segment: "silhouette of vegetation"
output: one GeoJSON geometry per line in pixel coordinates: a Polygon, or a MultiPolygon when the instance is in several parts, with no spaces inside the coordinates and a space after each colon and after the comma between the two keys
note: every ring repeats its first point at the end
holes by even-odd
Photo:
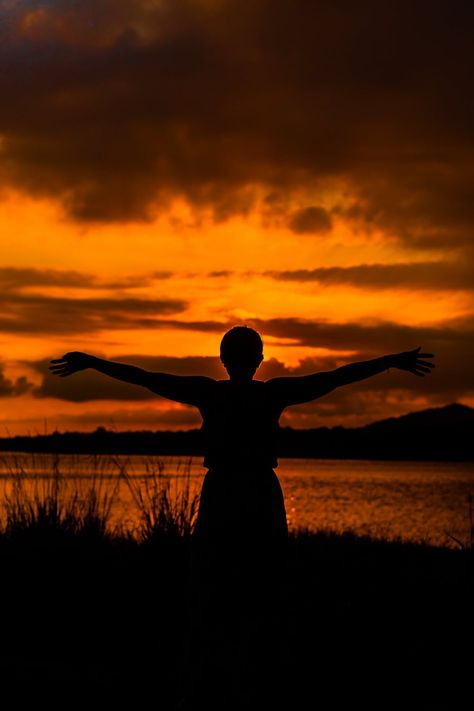
{"type": "MultiPolygon", "coordinates": [[[[116,482],[107,478],[117,465],[112,458],[95,458],[96,476],[79,480],[82,497],[74,498],[75,484],[69,489],[60,461],[53,459],[50,482],[27,489],[24,468],[13,456],[9,459],[11,476],[19,475],[17,488],[3,504],[3,524],[0,535],[0,563],[3,575],[0,598],[4,616],[0,659],[5,677],[2,688],[34,685],[37,700],[64,699],[64,693],[104,695],[109,704],[129,696],[137,707],[152,695],[160,709],[175,709],[181,696],[187,631],[186,594],[191,535],[194,517],[193,496],[175,497],[166,468],[159,460],[149,464],[149,492],[135,502],[144,509],[139,528],[131,531],[110,524],[110,498],[116,482]],[[86,497],[95,485],[96,494],[86,497]]],[[[474,591],[474,561],[472,548],[449,549],[418,543],[327,531],[290,531],[285,582],[286,605],[281,624],[286,624],[284,669],[278,677],[278,694],[295,708],[311,702],[316,682],[319,698],[333,704],[345,693],[353,700],[377,699],[386,687],[425,694],[425,675],[441,674],[444,681],[462,674],[463,659],[450,650],[461,650],[472,629],[472,595],[474,591]]],[[[116,481],[137,483],[128,470],[116,471],[116,481]]],[[[179,472],[185,482],[187,463],[179,472]]]]}
{"type": "Polygon", "coordinates": [[[467,496],[468,512],[468,519],[469,523],[467,539],[468,540],[462,541],[445,530],[445,534],[452,540],[462,549],[467,549],[474,553],[474,522],[473,501],[473,497],[470,491],[467,496]]]}
{"type": "Polygon", "coordinates": [[[127,484],[139,514],[139,522],[132,533],[140,543],[150,543],[164,537],[177,540],[183,539],[189,540],[193,531],[199,506],[199,494],[191,491],[190,479],[192,459],[185,460],[183,468],[178,462],[176,475],[172,478],[166,472],[165,464],[161,458],[149,458],[145,460],[145,472],[144,476],[130,475],[130,469],[134,469],[129,460],[124,462],[113,456],[113,459],[121,476],[127,484]]]}
{"type": "Polygon", "coordinates": [[[3,480],[3,534],[8,538],[29,538],[36,545],[42,542],[65,539],[89,539],[95,541],[107,537],[111,509],[117,494],[117,483],[111,488],[109,478],[104,478],[103,472],[93,470],[89,477],[79,479],[60,472],[60,463],[65,464],[57,454],[51,458],[51,473],[31,475],[26,472],[23,463],[16,455],[0,457],[1,463],[8,475],[3,480]]]}

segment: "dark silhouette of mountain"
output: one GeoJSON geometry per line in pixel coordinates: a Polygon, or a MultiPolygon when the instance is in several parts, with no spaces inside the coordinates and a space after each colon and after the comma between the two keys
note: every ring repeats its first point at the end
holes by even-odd
{"type": "MultiPolygon", "coordinates": [[[[290,427],[281,427],[279,432],[278,457],[312,458],[420,460],[474,461],[474,409],[459,403],[454,403],[443,407],[428,409],[382,420],[357,428],[346,428],[342,426],[305,429],[294,429],[290,427]]],[[[115,432],[99,426],[93,433],[71,432],[43,435],[0,438],[0,451],[35,452],[140,454],[204,456],[201,430],[175,431],[143,431],[115,432]]]]}
{"type": "Polygon", "coordinates": [[[441,429],[448,427],[453,427],[470,425],[474,425],[474,409],[459,403],[452,403],[452,404],[437,408],[432,408],[410,413],[397,417],[387,418],[365,426],[369,428],[380,428],[380,426],[385,426],[389,423],[393,426],[406,426],[414,428],[419,427],[431,427],[441,429]]]}
{"type": "Polygon", "coordinates": [[[474,409],[458,403],[454,403],[440,408],[432,408],[375,422],[360,428],[319,428],[311,430],[293,430],[286,432],[290,428],[284,428],[282,433],[281,456],[335,458],[374,459],[474,461],[473,435],[474,431],[474,409]]]}

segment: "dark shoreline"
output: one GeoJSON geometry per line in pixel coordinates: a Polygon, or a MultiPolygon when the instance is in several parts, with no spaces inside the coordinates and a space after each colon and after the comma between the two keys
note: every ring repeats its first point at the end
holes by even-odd
{"type": "MultiPolygon", "coordinates": [[[[422,411],[373,423],[360,428],[326,427],[307,429],[280,428],[274,450],[277,458],[340,459],[361,459],[379,461],[474,461],[474,409],[456,403],[444,407],[422,411]]],[[[99,426],[94,432],[70,432],[0,438],[0,451],[75,454],[136,454],[165,456],[204,457],[204,448],[199,429],[181,431],[111,431],[99,426]]]]}

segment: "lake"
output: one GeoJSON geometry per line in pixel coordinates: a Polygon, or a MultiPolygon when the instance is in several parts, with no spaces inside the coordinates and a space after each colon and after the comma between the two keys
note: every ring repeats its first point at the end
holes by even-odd
{"type": "MultiPolygon", "coordinates": [[[[350,529],[358,533],[427,542],[448,547],[459,547],[452,537],[464,543],[468,542],[470,529],[469,496],[474,494],[474,463],[307,459],[281,458],[276,471],[282,485],[290,529],[305,528],[313,530],[328,529],[336,531],[350,529]]],[[[168,482],[172,496],[177,496],[187,484],[192,492],[198,494],[206,471],[202,466],[202,457],[119,455],[60,455],[0,452],[0,501],[3,513],[4,496],[12,491],[12,484],[21,472],[25,487],[30,493],[47,490],[55,467],[67,483],[63,496],[73,491],[74,486],[87,487],[94,476],[101,481],[102,491],[114,492],[110,521],[112,525],[120,523],[133,527],[138,522],[138,510],[129,486],[119,472],[124,467],[131,481],[145,493],[159,473],[160,482],[168,482]]]]}

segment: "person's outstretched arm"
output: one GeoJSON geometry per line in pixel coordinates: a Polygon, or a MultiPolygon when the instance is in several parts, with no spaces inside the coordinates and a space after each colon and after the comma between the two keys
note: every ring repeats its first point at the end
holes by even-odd
{"type": "Polygon", "coordinates": [[[49,369],[52,373],[61,377],[67,376],[84,369],[91,368],[119,380],[142,386],[161,396],[181,403],[199,406],[208,389],[210,384],[214,382],[212,378],[201,376],[185,376],[156,372],[147,371],[139,367],[106,359],[102,359],[82,352],[67,352],[62,358],[51,360],[49,369]]]}
{"type": "Polygon", "coordinates": [[[292,405],[305,403],[323,396],[338,387],[362,380],[387,370],[392,367],[408,371],[416,375],[421,376],[431,372],[431,368],[436,366],[432,363],[421,359],[424,358],[433,358],[434,354],[426,353],[420,353],[421,346],[413,350],[380,357],[366,361],[357,362],[348,364],[331,371],[320,372],[304,376],[274,378],[266,382],[284,407],[292,405]]]}

